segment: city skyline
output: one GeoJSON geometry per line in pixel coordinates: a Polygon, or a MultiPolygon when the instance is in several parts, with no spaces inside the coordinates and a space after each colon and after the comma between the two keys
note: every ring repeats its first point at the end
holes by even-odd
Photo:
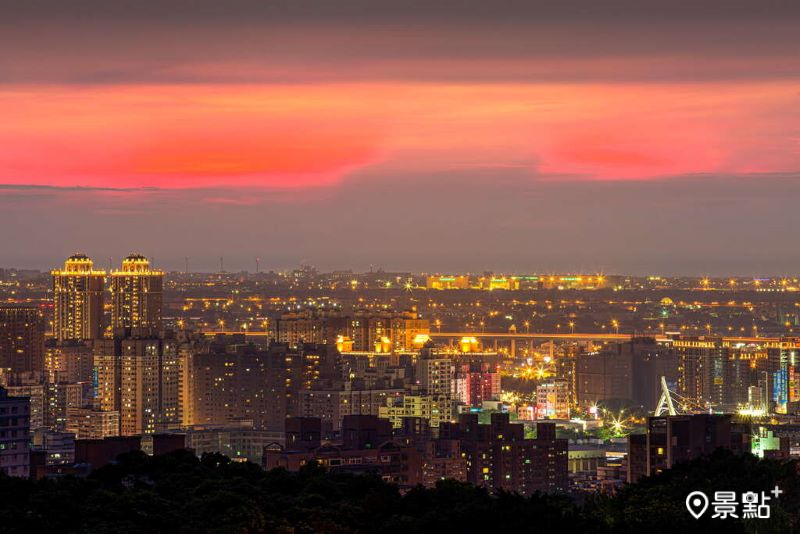
{"type": "Polygon", "coordinates": [[[791,532],[800,526],[800,149],[800,5],[797,0],[438,0],[0,0],[0,496],[0,530],[12,532],[340,532],[393,534],[519,532],[791,532]]]}
{"type": "MultiPolygon", "coordinates": [[[[276,260],[267,256],[215,256],[207,254],[195,257],[177,256],[164,258],[140,253],[142,249],[118,248],[119,255],[103,256],[102,249],[98,255],[87,255],[104,274],[111,274],[129,254],[140,255],[151,263],[154,268],[170,273],[208,274],[221,273],[284,273],[309,268],[322,272],[351,272],[355,274],[364,274],[373,272],[406,273],[419,276],[436,275],[480,275],[488,273],[504,276],[529,275],[569,275],[651,277],[713,279],[723,279],[734,278],[738,280],[781,279],[797,279],[797,271],[792,268],[778,270],[762,267],[748,271],[706,269],[689,271],[669,271],[662,269],[646,270],[642,268],[626,270],[610,270],[603,267],[558,267],[558,263],[553,267],[542,268],[540,262],[523,263],[517,268],[492,268],[490,264],[479,264],[471,263],[472,267],[460,269],[451,264],[443,263],[443,268],[433,269],[400,268],[390,264],[362,263],[332,263],[323,259],[321,264],[302,259],[295,263],[276,260]]],[[[58,267],[64,257],[74,255],[85,255],[86,246],[53,260],[40,260],[30,263],[0,265],[0,269],[46,272],[58,267]]],[[[764,262],[756,262],[760,266],[764,262]]]]}
{"type": "Polygon", "coordinates": [[[337,2],[335,7],[312,0],[281,5],[240,0],[224,7],[209,1],[169,4],[84,2],[66,9],[60,2],[10,3],[1,22],[0,137],[0,222],[3,265],[46,269],[75,250],[119,258],[132,249],[145,250],[167,268],[181,270],[184,256],[194,257],[197,270],[214,270],[219,255],[239,271],[261,255],[265,268],[280,269],[306,262],[324,268],[384,268],[421,271],[578,271],[673,275],[785,275],[796,271],[800,253],[792,244],[798,220],[794,201],[800,193],[797,4],[788,1],[732,3],[721,9],[712,1],[650,6],[624,1],[593,5],[584,3],[507,2],[501,7],[466,1],[436,4],[337,2]]]}

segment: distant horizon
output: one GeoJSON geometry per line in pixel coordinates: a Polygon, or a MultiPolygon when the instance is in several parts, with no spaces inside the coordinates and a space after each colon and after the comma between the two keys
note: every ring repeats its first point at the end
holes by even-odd
{"type": "MultiPolygon", "coordinates": [[[[770,278],[800,278],[799,273],[759,273],[747,274],[725,273],[696,273],[626,272],[583,269],[519,269],[425,270],[376,266],[350,266],[330,266],[307,263],[285,266],[271,266],[262,259],[259,270],[255,271],[255,257],[251,262],[251,267],[236,268],[236,263],[229,267],[228,258],[225,258],[225,270],[203,268],[199,269],[192,268],[190,257],[190,267],[188,274],[246,274],[283,273],[289,272],[307,267],[315,269],[321,274],[349,271],[357,275],[382,272],[387,273],[406,273],[417,276],[454,275],[465,275],[478,276],[488,273],[505,276],[548,275],[581,275],[613,277],[623,277],[628,276],[642,278],[653,276],[668,278],[696,278],[723,279],[728,278],[747,279],[770,278]]],[[[8,270],[48,272],[63,266],[63,261],[69,256],[65,256],[61,261],[48,266],[38,266],[0,265],[0,269],[8,270]]],[[[187,274],[185,268],[172,267],[179,262],[168,262],[169,267],[158,260],[153,263],[153,258],[145,255],[152,262],[151,266],[170,274],[187,274]]],[[[108,258],[103,262],[88,254],[97,269],[108,271],[108,258]]],[[[125,255],[113,258],[111,268],[117,269],[125,255]]],[[[211,260],[201,265],[212,265],[211,260]]]]}

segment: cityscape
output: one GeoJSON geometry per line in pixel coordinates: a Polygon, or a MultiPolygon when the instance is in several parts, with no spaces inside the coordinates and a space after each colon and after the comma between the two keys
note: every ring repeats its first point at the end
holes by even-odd
{"type": "Polygon", "coordinates": [[[138,252],[126,256],[119,267],[103,271],[85,254],[75,253],[50,272],[0,269],[0,365],[3,393],[2,469],[7,475],[36,478],[85,476],[131,450],[155,454],[186,448],[198,455],[220,452],[234,461],[297,471],[310,462],[346,472],[374,472],[403,491],[449,479],[529,496],[538,492],[613,493],[630,483],[721,448],[765,458],[791,458],[800,455],[800,391],[797,380],[800,345],[800,284],[796,278],[700,278],[634,277],[606,274],[425,274],[401,272],[321,272],[307,265],[287,272],[163,272],[138,252]]]}
{"type": "Polygon", "coordinates": [[[0,0],[0,533],[227,534],[418,534],[510,532],[800,534],[800,149],[800,6],[796,0],[561,0],[225,0],[0,0]]]}

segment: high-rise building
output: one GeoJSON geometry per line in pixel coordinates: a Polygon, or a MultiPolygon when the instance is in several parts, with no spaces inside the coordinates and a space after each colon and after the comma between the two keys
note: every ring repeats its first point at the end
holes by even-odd
{"type": "Polygon", "coordinates": [[[162,319],[162,293],[164,272],[157,270],[151,269],[149,261],[144,256],[137,254],[131,254],[123,260],[121,270],[110,272],[112,299],[112,310],[111,325],[115,336],[119,335],[120,331],[127,333],[130,329],[149,329],[156,332],[160,331],[162,319]]]}
{"type": "Polygon", "coordinates": [[[341,376],[339,354],[332,345],[301,344],[295,348],[289,348],[286,344],[274,343],[265,351],[258,351],[251,347],[245,347],[235,352],[221,352],[201,353],[194,355],[192,375],[193,418],[194,424],[207,425],[228,424],[249,421],[256,429],[282,431],[285,417],[302,415],[301,394],[303,390],[315,389],[323,382],[330,383],[341,376]]]}
{"type": "Polygon", "coordinates": [[[633,365],[633,353],[626,344],[615,344],[603,350],[595,352],[586,352],[578,355],[576,366],[577,400],[579,404],[583,406],[612,399],[632,399],[633,395],[632,369],[633,365]]]}
{"type": "Polygon", "coordinates": [[[95,362],[97,376],[96,407],[101,410],[119,412],[121,436],[148,434],[179,427],[182,423],[180,405],[180,367],[176,340],[151,337],[118,339],[96,343],[95,362]]]}
{"type": "Polygon", "coordinates": [[[678,356],[671,345],[658,343],[653,338],[638,338],[628,342],[611,344],[598,351],[590,351],[577,354],[575,370],[575,381],[577,402],[582,406],[614,399],[630,401],[651,410],[661,394],[660,384],[662,375],[670,385],[678,381],[679,367],[678,356]]]}
{"type": "Polygon", "coordinates": [[[765,407],[785,413],[787,402],[800,400],[795,392],[788,387],[794,380],[796,349],[792,340],[781,341],[777,347],[766,347],[756,344],[732,344],[720,337],[682,337],[672,342],[679,364],[678,393],[701,407],[710,406],[722,411],[731,411],[751,404],[751,386],[760,389],[762,400],[768,398],[770,393],[775,404],[765,407]]]}
{"type": "Polygon", "coordinates": [[[27,373],[42,373],[44,368],[44,334],[45,328],[43,313],[36,307],[8,304],[0,304],[0,370],[14,374],[27,373]]]}
{"type": "Polygon", "coordinates": [[[29,474],[30,456],[30,400],[26,397],[15,397],[9,396],[6,390],[0,386],[0,426],[3,430],[0,434],[0,473],[7,475],[27,478],[29,474]]]}
{"type": "Polygon", "coordinates": [[[83,254],[75,254],[66,259],[63,270],[52,270],[54,302],[54,336],[59,344],[69,340],[88,340],[101,338],[103,334],[103,306],[105,271],[94,270],[92,260],[83,254]]]}

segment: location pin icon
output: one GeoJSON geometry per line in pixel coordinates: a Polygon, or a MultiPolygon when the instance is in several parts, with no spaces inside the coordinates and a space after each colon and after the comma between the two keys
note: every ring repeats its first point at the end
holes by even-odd
{"type": "Polygon", "coordinates": [[[706,511],[709,505],[709,499],[702,491],[694,491],[687,496],[686,501],[686,507],[695,519],[699,519],[706,511]]]}

